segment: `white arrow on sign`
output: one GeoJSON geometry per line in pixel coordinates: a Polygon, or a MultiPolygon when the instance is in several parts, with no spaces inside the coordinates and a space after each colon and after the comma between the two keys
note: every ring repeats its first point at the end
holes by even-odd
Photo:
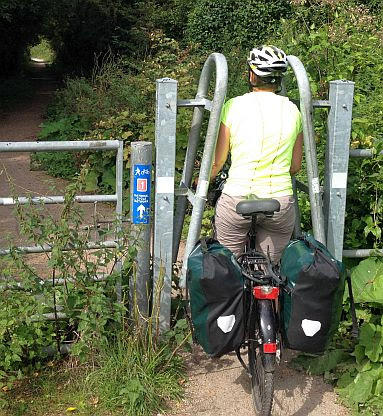
{"type": "Polygon", "coordinates": [[[143,213],[144,213],[146,209],[144,205],[143,207],[142,203],[141,206],[140,204],[137,208],[138,213],[139,211],[139,217],[142,218],[143,218],[143,213]]]}

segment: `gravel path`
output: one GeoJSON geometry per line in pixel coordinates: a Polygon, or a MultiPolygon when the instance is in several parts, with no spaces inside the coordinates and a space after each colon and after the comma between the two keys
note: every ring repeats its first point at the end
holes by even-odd
{"type": "MultiPolygon", "coordinates": [[[[248,416],[254,414],[252,401],[250,380],[234,353],[217,359],[209,359],[199,347],[186,358],[189,378],[186,388],[186,396],[184,401],[173,406],[173,411],[167,414],[171,416],[248,416]]],[[[338,404],[336,395],[330,385],[323,382],[322,378],[310,376],[292,369],[287,366],[294,353],[285,349],[281,365],[277,368],[275,376],[275,391],[273,411],[274,416],[346,416],[350,414],[346,408],[338,404]]]]}
{"type": "MultiPolygon", "coordinates": [[[[167,413],[170,416],[245,416],[253,414],[250,386],[250,381],[234,354],[217,359],[209,359],[199,348],[195,348],[194,353],[186,355],[188,378],[185,400],[173,405],[173,410],[167,413]]],[[[324,383],[320,377],[312,377],[291,369],[286,365],[292,354],[288,350],[282,358],[282,363],[276,373],[274,415],[287,416],[304,416],[308,415],[319,416],[347,416],[349,411],[337,403],[337,397],[330,385],[324,383]]],[[[13,112],[0,119],[0,141],[34,141],[39,131],[45,109],[57,85],[53,80],[48,78],[43,64],[35,64],[36,75],[34,81],[36,85],[36,95],[29,101],[13,112]]],[[[53,194],[59,195],[66,185],[66,181],[50,177],[45,172],[31,171],[29,153],[0,153],[0,196],[9,196],[11,192],[7,178],[11,177],[18,194],[52,195],[52,186],[56,189],[53,194]]],[[[11,235],[13,243],[25,243],[19,232],[19,227],[11,207],[0,207],[0,248],[7,245],[6,234],[11,235]]],[[[41,267],[41,255],[28,256],[33,266],[41,267]]],[[[60,210],[59,206],[48,205],[47,209],[55,216],[60,210]]],[[[91,217],[92,207],[87,206],[87,218],[91,217]]],[[[106,216],[110,208],[103,211],[106,216]]]]}

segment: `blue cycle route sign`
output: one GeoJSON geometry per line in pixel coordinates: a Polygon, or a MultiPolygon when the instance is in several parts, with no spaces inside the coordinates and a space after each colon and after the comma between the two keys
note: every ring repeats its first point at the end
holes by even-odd
{"type": "Polygon", "coordinates": [[[150,216],[150,195],[151,173],[151,165],[146,165],[137,164],[133,166],[134,171],[133,198],[132,211],[132,220],[133,224],[149,224],[150,216]]]}

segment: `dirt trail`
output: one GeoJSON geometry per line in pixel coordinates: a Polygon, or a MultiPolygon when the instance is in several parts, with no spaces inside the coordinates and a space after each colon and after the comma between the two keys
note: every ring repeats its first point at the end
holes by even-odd
{"type": "MultiPolygon", "coordinates": [[[[49,101],[56,87],[54,80],[47,77],[47,71],[44,64],[34,63],[32,68],[34,73],[32,80],[36,91],[32,99],[22,104],[15,110],[0,119],[0,142],[35,141],[41,125],[43,121],[43,115],[49,101]]],[[[62,190],[66,184],[64,180],[54,179],[42,172],[30,171],[30,153],[0,153],[0,197],[8,197],[12,193],[9,179],[11,180],[18,195],[32,194],[38,196],[48,195],[51,185],[62,190]]],[[[19,244],[24,241],[19,234],[19,227],[11,206],[2,206],[0,220],[0,239],[1,247],[6,246],[6,239],[9,234],[15,244],[19,244]]],[[[52,206],[50,210],[57,211],[58,207],[52,206]]]]}
{"type": "MultiPolygon", "coordinates": [[[[186,359],[189,377],[186,386],[186,396],[184,401],[173,406],[173,411],[166,413],[170,416],[247,416],[253,414],[252,402],[250,390],[250,380],[234,355],[229,355],[219,359],[209,359],[197,347],[193,354],[187,354],[186,359]]],[[[287,416],[345,416],[350,414],[346,409],[337,403],[337,397],[330,385],[324,383],[320,377],[311,377],[288,368],[286,364],[291,359],[291,352],[287,352],[282,358],[282,363],[276,372],[274,415],[287,416]]],[[[0,141],[34,141],[39,131],[45,109],[57,85],[48,75],[44,64],[35,64],[36,75],[33,80],[36,84],[36,94],[32,99],[13,112],[0,119],[0,141]]],[[[56,188],[55,195],[59,195],[68,182],[48,176],[45,172],[30,171],[30,158],[28,153],[0,153],[0,197],[9,196],[11,192],[7,176],[11,177],[19,195],[52,195],[52,187],[56,188]]],[[[19,232],[19,228],[11,207],[1,207],[0,208],[0,247],[7,246],[6,234],[10,234],[14,243],[25,243],[19,232]]],[[[41,255],[29,256],[31,263],[37,265],[41,264],[41,255]]],[[[55,216],[59,211],[60,206],[50,205],[46,208],[55,216]]],[[[91,217],[92,207],[87,206],[87,218],[91,217]]]]}
{"type": "MultiPolygon", "coordinates": [[[[50,75],[49,70],[44,63],[33,62],[31,66],[31,79],[35,92],[32,98],[20,104],[18,108],[0,118],[0,142],[20,142],[35,141],[40,129],[40,125],[44,120],[43,116],[54,92],[59,86],[58,82],[50,75]]],[[[52,177],[42,171],[30,171],[30,153],[16,152],[14,153],[0,153],[0,197],[10,197],[13,189],[17,196],[44,196],[61,195],[68,182],[62,179],[52,177]]],[[[10,242],[14,245],[33,245],[28,241],[21,235],[18,221],[15,215],[13,206],[0,206],[0,248],[7,248],[10,242]]],[[[28,263],[38,268],[44,275],[46,271],[43,262],[44,255],[28,255],[28,263]]],[[[84,223],[92,224],[94,208],[92,204],[81,204],[84,211],[84,223]]],[[[47,205],[43,208],[52,216],[57,218],[62,208],[60,205],[47,205]]],[[[98,203],[98,214],[103,218],[113,213],[112,208],[98,203]]]]}

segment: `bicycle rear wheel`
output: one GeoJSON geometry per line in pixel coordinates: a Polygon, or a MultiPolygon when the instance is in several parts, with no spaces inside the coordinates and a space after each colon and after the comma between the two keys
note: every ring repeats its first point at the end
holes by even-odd
{"type": "Polygon", "coordinates": [[[254,409],[258,416],[266,416],[271,415],[273,401],[274,387],[274,378],[275,354],[266,354],[260,350],[258,340],[260,336],[257,316],[255,311],[253,310],[250,317],[249,330],[249,339],[248,352],[249,368],[251,376],[252,393],[254,409]]]}

